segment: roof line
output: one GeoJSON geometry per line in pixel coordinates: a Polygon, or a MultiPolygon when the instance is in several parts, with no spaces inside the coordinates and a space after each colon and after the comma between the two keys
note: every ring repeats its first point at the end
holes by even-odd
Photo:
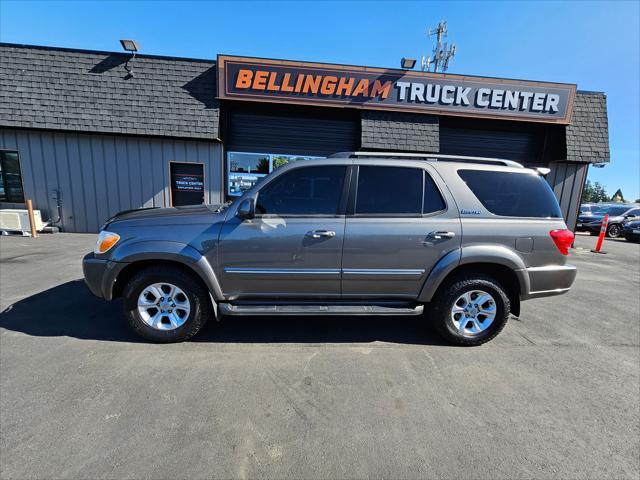
{"type": "Polygon", "coordinates": [[[606,94],[604,91],[600,91],[582,90],[578,90],[575,92],[583,94],[598,94],[606,96],[606,94]]]}
{"type": "MultiPolygon", "coordinates": [[[[92,54],[117,55],[128,56],[131,54],[126,52],[109,51],[85,49],[72,48],[40,45],[24,44],[5,42],[0,42],[0,47],[9,47],[31,49],[40,50],[59,51],[92,54]]],[[[170,60],[177,60],[215,64],[217,59],[208,59],[185,57],[158,55],[136,53],[136,58],[146,58],[170,60]]]]}

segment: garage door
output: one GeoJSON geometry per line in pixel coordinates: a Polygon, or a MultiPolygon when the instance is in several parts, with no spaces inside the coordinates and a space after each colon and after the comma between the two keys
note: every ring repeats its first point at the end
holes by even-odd
{"type": "Polygon", "coordinates": [[[321,156],[326,156],[339,151],[351,151],[358,149],[359,133],[359,122],[343,111],[340,117],[328,115],[307,115],[294,111],[264,112],[231,111],[227,120],[226,151],[264,152],[321,156]]]}

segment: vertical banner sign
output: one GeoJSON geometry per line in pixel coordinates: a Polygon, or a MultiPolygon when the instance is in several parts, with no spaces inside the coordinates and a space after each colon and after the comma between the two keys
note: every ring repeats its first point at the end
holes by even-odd
{"type": "Polygon", "coordinates": [[[204,203],[204,171],[203,164],[195,163],[186,163],[170,162],[171,188],[171,206],[195,205],[204,203]]]}
{"type": "Polygon", "coordinates": [[[226,99],[369,109],[402,111],[551,123],[569,124],[576,90],[575,84],[526,81],[365,67],[333,65],[227,56],[219,55],[218,60],[218,98],[226,99]]]}

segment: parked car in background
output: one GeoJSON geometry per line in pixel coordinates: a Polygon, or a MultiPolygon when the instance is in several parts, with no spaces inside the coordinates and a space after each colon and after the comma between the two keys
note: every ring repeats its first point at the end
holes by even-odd
{"type": "Polygon", "coordinates": [[[576,231],[589,231],[585,225],[586,224],[594,220],[594,216],[600,218],[600,216],[603,216],[606,211],[611,205],[607,204],[599,203],[589,203],[580,205],[580,212],[577,221],[576,227],[576,231]]]}
{"type": "Polygon", "coordinates": [[[580,211],[576,225],[576,232],[587,232],[589,229],[584,225],[590,222],[594,221],[594,217],[596,217],[595,219],[601,218],[605,213],[606,211],[611,205],[607,203],[585,203],[580,206],[580,211]]]}
{"type": "Polygon", "coordinates": [[[622,234],[626,240],[636,242],[640,242],[640,217],[639,219],[631,220],[624,222],[622,234]]]}
{"type": "Polygon", "coordinates": [[[605,205],[603,204],[591,203],[587,203],[589,204],[582,204],[580,207],[580,215],[586,217],[591,216],[600,210],[602,210],[605,205]]]}
{"type": "Polygon", "coordinates": [[[609,218],[606,235],[611,238],[617,238],[621,236],[623,231],[623,223],[633,217],[640,217],[640,205],[636,204],[616,204],[614,205],[607,205],[600,209],[593,211],[591,215],[580,215],[577,222],[576,229],[579,231],[587,231],[593,235],[599,234],[605,214],[609,214],[609,218]]]}

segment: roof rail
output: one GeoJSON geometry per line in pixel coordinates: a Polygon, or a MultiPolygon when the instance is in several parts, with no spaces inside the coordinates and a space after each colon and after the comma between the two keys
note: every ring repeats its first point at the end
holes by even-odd
{"type": "Polygon", "coordinates": [[[354,151],[352,152],[339,152],[331,155],[326,158],[361,158],[359,157],[373,158],[423,159],[429,161],[437,161],[471,163],[500,165],[521,168],[525,168],[522,164],[510,160],[494,158],[465,156],[439,154],[437,153],[409,153],[387,152],[377,152],[354,151]]]}

